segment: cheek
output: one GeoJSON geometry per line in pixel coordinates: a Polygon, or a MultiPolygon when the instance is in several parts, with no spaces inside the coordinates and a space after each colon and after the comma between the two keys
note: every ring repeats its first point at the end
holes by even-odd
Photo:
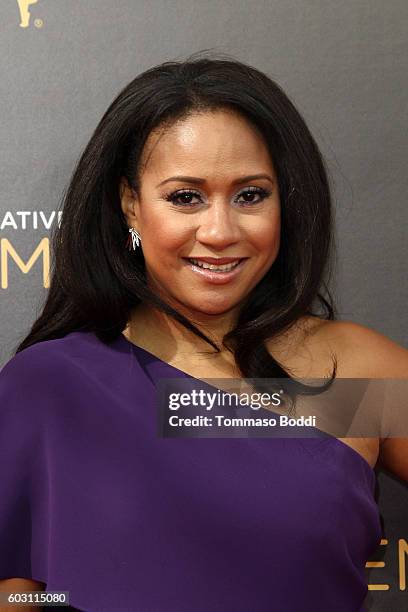
{"type": "Polygon", "coordinates": [[[280,216],[277,212],[273,217],[269,217],[260,224],[253,233],[253,239],[259,253],[262,253],[268,259],[276,254],[279,249],[280,243],[280,234],[281,230],[280,223],[280,216]]]}
{"type": "Polygon", "coordinates": [[[192,239],[192,232],[188,225],[180,222],[180,219],[175,219],[168,215],[161,214],[156,216],[151,216],[143,221],[143,229],[142,242],[146,260],[154,260],[155,265],[159,265],[169,258],[176,256],[186,251],[186,247],[192,239]],[[157,257],[160,253],[160,259],[157,257]]]}

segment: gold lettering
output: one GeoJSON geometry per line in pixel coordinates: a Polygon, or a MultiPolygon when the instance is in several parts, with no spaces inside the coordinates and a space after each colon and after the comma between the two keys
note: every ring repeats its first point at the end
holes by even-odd
{"type": "Polygon", "coordinates": [[[19,8],[21,21],[20,22],[20,27],[25,28],[29,26],[30,17],[29,6],[33,4],[36,4],[38,0],[17,0],[18,6],[19,8]]]}
{"type": "Polygon", "coordinates": [[[399,539],[398,543],[399,561],[399,586],[400,590],[406,590],[406,557],[408,554],[408,542],[403,539],[399,539]]]}
{"type": "Polygon", "coordinates": [[[43,238],[38,245],[26,264],[24,262],[14,248],[8,239],[5,238],[0,241],[1,261],[0,265],[1,273],[1,288],[6,289],[8,288],[8,254],[12,258],[19,268],[24,274],[28,273],[42,252],[43,258],[43,284],[44,288],[49,288],[50,255],[49,248],[49,238],[43,238]]]}
{"type": "MultiPolygon", "coordinates": [[[[389,590],[390,586],[387,584],[368,584],[368,590],[373,591],[384,591],[389,590]]],[[[378,568],[385,567],[385,563],[381,561],[370,561],[366,563],[366,568],[378,568]]],[[[380,544],[381,545],[383,546],[388,544],[388,540],[386,539],[381,539],[380,544]]]]}

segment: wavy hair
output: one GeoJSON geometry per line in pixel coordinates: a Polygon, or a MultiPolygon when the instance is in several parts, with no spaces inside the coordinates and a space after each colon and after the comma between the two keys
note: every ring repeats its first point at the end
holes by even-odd
{"type": "MultiPolygon", "coordinates": [[[[52,262],[50,286],[42,311],[16,352],[38,342],[62,337],[75,330],[93,331],[101,341],[108,343],[117,338],[126,326],[133,308],[142,301],[169,315],[219,351],[219,346],[184,316],[152,292],[146,283],[143,251],[130,252],[124,248],[128,227],[120,205],[119,183],[123,176],[138,193],[141,155],[147,139],[153,129],[167,126],[196,112],[226,108],[237,112],[259,130],[269,150],[277,175],[281,206],[281,241],[279,253],[270,269],[244,300],[236,325],[223,339],[223,345],[231,351],[243,376],[249,378],[288,377],[288,373],[266,349],[265,342],[290,328],[302,315],[317,315],[312,308],[319,307],[322,318],[335,319],[333,300],[327,286],[333,243],[331,194],[324,162],[318,147],[302,116],[278,84],[260,70],[229,57],[213,56],[200,52],[183,61],[167,61],[140,74],[125,87],[107,109],[77,163],[62,201],[62,223],[52,236],[52,262]]],[[[330,383],[335,379],[336,357],[330,383]]]]}

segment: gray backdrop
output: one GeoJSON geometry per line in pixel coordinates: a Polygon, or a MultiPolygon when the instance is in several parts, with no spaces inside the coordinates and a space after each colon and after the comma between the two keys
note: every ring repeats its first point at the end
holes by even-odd
{"type": "MultiPolygon", "coordinates": [[[[404,267],[408,256],[406,187],[407,113],[407,45],[408,3],[404,0],[306,0],[203,0],[39,0],[24,11],[24,1],[2,0],[0,7],[1,39],[1,135],[2,177],[0,227],[1,249],[1,364],[6,362],[38,313],[47,290],[47,252],[50,229],[54,226],[61,195],[75,162],[108,104],[126,83],[143,70],[165,60],[182,58],[197,50],[208,48],[224,52],[264,70],[283,87],[302,113],[315,136],[329,165],[337,213],[338,255],[335,290],[341,316],[374,328],[408,347],[407,309],[408,285],[404,267]]],[[[380,547],[374,559],[384,561],[386,566],[366,569],[370,588],[368,600],[370,610],[402,610],[408,605],[402,574],[408,575],[401,563],[408,557],[402,555],[398,564],[398,540],[401,548],[408,539],[408,487],[394,478],[379,474],[379,501],[389,542],[380,547]]]]}

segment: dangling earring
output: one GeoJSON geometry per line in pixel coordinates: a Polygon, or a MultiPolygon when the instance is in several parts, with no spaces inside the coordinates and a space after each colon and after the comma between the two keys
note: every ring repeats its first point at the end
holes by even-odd
{"type": "Polygon", "coordinates": [[[132,227],[130,228],[129,229],[129,235],[125,246],[129,251],[134,250],[136,250],[136,246],[139,247],[141,241],[141,237],[137,230],[132,227]]]}

